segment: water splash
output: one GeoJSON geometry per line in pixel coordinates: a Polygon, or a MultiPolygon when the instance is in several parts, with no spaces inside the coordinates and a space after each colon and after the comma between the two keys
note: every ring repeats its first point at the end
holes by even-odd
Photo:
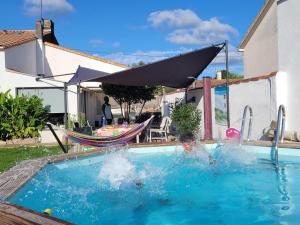
{"type": "Polygon", "coordinates": [[[122,153],[112,153],[114,154],[107,155],[99,174],[98,177],[100,181],[108,181],[111,188],[114,189],[119,189],[122,184],[126,182],[132,182],[136,177],[136,171],[135,167],[127,158],[122,155],[122,153]]]}
{"type": "MultiPolygon", "coordinates": [[[[149,163],[147,163],[141,166],[137,166],[131,158],[132,154],[125,151],[121,151],[117,152],[113,152],[112,154],[108,154],[105,159],[98,175],[98,179],[102,188],[106,188],[108,187],[113,190],[118,190],[124,186],[126,187],[131,186],[135,186],[135,188],[139,188],[143,187],[146,181],[151,180],[155,178],[162,177],[164,176],[164,171],[160,168],[155,167],[149,163]]],[[[151,182],[148,183],[152,186],[151,191],[155,189],[151,182]]],[[[132,158],[135,159],[134,155],[132,158]]]]}
{"type": "Polygon", "coordinates": [[[257,157],[252,153],[247,152],[243,147],[236,144],[225,144],[217,147],[213,153],[213,157],[217,162],[219,166],[220,164],[224,167],[245,166],[250,166],[256,163],[257,161],[257,157]]]}

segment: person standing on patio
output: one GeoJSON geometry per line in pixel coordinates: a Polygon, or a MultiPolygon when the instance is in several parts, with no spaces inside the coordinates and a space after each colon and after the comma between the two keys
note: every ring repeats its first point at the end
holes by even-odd
{"type": "Polygon", "coordinates": [[[110,97],[106,96],[104,98],[104,104],[102,106],[102,111],[104,116],[106,120],[108,125],[111,125],[112,124],[113,116],[111,110],[111,105],[109,103],[109,98],[110,97]]]}

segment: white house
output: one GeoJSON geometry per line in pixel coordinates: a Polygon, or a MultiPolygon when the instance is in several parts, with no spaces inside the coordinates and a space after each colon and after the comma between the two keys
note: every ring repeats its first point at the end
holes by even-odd
{"type": "MultiPolygon", "coordinates": [[[[54,24],[50,19],[49,20],[37,21],[35,30],[0,30],[0,92],[10,90],[13,96],[22,94],[29,95],[38,95],[44,100],[44,104],[49,107],[52,121],[62,123],[64,112],[64,82],[68,82],[80,65],[89,68],[111,73],[123,70],[128,67],[105,59],[67,48],[63,47],[59,45],[54,32],[54,24]]],[[[99,83],[82,83],[80,88],[76,86],[72,86],[68,87],[68,102],[67,107],[68,113],[76,118],[81,113],[85,113],[88,120],[93,124],[100,119],[102,113],[101,108],[103,96],[99,88],[99,83]]]]}
{"type": "Polygon", "coordinates": [[[285,105],[287,113],[286,130],[299,131],[300,117],[299,107],[300,91],[299,93],[300,85],[299,69],[300,61],[300,44],[299,40],[300,36],[300,0],[266,0],[264,5],[252,24],[249,29],[240,45],[240,49],[244,52],[244,72],[245,78],[256,76],[263,74],[268,74],[272,72],[277,72],[276,77],[275,87],[270,87],[272,90],[272,95],[275,99],[277,108],[281,103],[285,105]]]}

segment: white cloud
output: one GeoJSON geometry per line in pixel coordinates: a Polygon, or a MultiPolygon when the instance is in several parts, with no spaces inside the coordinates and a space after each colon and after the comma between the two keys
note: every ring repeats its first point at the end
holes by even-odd
{"type": "Polygon", "coordinates": [[[100,39],[91,39],[89,42],[92,47],[93,48],[97,48],[103,44],[104,42],[100,39]]]}
{"type": "Polygon", "coordinates": [[[113,42],[112,45],[113,48],[117,48],[120,47],[121,43],[120,45],[120,42],[113,42]]]}
{"type": "MultiPolygon", "coordinates": [[[[43,13],[62,14],[72,12],[74,11],[74,9],[73,5],[68,2],[68,0],[43,0],[42,9],[43,9],[43,13]]],[[[28,15],[33,16],[40,15],[41,3],[41,1],[39,0],[26,0],[24,1],[24,5],[25,13],[28,15]]]]}
{"type": "Polygon", "coordinates": [[[166,25],[170,27],[174,27],[178,28],[179,27],[194,26],[198,24],[201,20],[194,12],[190,10],[177,9],[175,10],[170,10],[160,11],[154,12],[149,15],[148,20],[152,26],[156,27],[160,27],[161,26],[166,25]]]}
{"type": "Polygon", "coordinates": [[[212,18],[208,20],[202,20],[197,14],[190,10],[177,9],[175,10],[171,10],[159,11],[151,13],[148,18],[148,21],[152,27],[157,28],[167,28],[168,33],[166,39],[168,41],[172,43],[186,45],[207,45],[224,41],[230,39],[230,37],[238,35],[238,31],[234,28],[228,24],[221,23],[217,18],[212,18]]]}
{"type": "Polygon", "coordinates": [[[156,50],[145,52],[146,51],[141,51],[139,50],[132,53],[126,54],[122,52],[113,53],[105,56],[104,57],[110,60],[118,62],[123,64],[130,65],[142,61],[146,63],[149,63],[165,59],[179,54],[183,52],[185,50],[183,49],[184,50],[180,50],[160,51],[156,51],[156,50]]]}
{"type": "MultiPolygon", "coordinates": [[[[104,56],[104,58],[124,64],[129,65],[142,61],[146,63],[149,63],[158,61],[184,53],[192,51],[194,49],[186,48],[181,48],[177,50],[161,51],[156,50],[148,51],[143,51],[139,50],[132,53],[127,54],[123,52],[120,52],[114,53],[104,56]]],[[[231,66],[236,65],[241,65],[242,63],[242,54],[235,49],[234,47],[230,46],[229,49],[229,62],[231,66]]],[[[210,65],[217,66],[221,66],[225,65],[225,54],[223,50],[213,61],[210,65]]]]}

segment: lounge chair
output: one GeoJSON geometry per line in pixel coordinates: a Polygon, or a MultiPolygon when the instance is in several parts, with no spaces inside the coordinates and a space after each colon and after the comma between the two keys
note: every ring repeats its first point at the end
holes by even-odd
{"type": "Polygon", "coordinates": [[[168,136],[167,135],[169,132],[169,128],[171,123],[171,119],[168,117],[163,117],[160,126],[160,128],[151,128],[149,131],[149,141],[152,142],[152,140],[163,140],[167,141],[168,140],[168,136]]]}

